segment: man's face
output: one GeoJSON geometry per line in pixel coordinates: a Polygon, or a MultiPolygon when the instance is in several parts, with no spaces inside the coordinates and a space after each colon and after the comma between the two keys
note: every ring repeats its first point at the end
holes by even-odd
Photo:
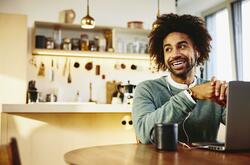
{"type": "Polygon", "coordinates": [[[183,33],[177,32],[172,32],[165,37],[163,41],[163,46],[165,62],[168,68],[171,73],[178,77],[185,78],[195,65],[195,51],[194,46],[189,36],[183,33]]]}

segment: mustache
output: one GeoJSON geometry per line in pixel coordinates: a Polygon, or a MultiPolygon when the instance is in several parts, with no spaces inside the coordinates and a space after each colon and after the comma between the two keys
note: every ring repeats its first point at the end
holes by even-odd
{"type": "Polygon", "coordinates": [[[171,63],[174,61],[182,59],[184,60],[188,60],[188,58],[187,57],[182,55],[177,55],[179,56],[172,57],[168,59],[168,62],[171,63]]]}

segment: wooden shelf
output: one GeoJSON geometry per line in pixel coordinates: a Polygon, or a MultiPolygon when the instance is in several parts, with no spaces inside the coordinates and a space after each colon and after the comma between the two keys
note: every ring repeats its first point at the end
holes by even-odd
{"type": "Polygon", "coordinates": [[[113,27],[107,26],[102,26],[96,25],[94,29],[82,29],[80,24],[71,24],[61,23],[49,22],[35,21],[34,26],[36,27],[52,29],[56,28],[65,29],[75,30],[86,31],[98,31],[111,30],[115,30],[120,32],[142,34],[148,34],[150,33],[150,29],[135,29],[122,27],[118,27],[112,26],[113,27]]]}
{"type": "Polygon", "coordinates": [[[147,38],[147,37],[151,30],[145,29],[134,29],[119,27],[97,26],[93,29],[82,29],[79,24],[70,24],[50,22],[46,22],[36,21],[34,24],[33,36],[32,49],[33,47],[32,53],[33,55],[44,56],[54,56],[75,57],[94,58],[117,59],[145,60],[149,60],[149,54],[145,54],[123,53],[117,53],[122,51],[117,51],[118,48],[117,39],[122,37],[124,41],[132,43],[136,39],[142,40],[147,38]],[[61,38],[68,37],[73,38],[80,37],[80,33],[90,34],[90,40],[94,38],[92,37],[97,34],[97,35],[102,37],[109,41],[109,45],[106,49],[112,48],[115,52],[107,52],[85,51],[70,50],[48,49],[43,49],[45,48],[39,49],[35,48],[35,35],[42,35],[48,37],[52,37],[55,29],[61,29],[61,38]],[[107,33],[110,35],[107,38],[107,33]]]}
{"type": "Polygon", "coordinates": [[[32,53],[33,55],[42,56],[54,56],[77,57],[96,58],[115,59],[123,59],[140,60],[149,60],[149,54],[131,54],[121,53],[103,52],[85,51],[75,51],[65,50],[47,49],[34,49],[32,53]]]}

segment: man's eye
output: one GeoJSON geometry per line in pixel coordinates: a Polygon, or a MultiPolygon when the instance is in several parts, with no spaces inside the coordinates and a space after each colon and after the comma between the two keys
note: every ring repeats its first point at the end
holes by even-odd
{"type": "Polygon", "coordinates": [[[187,47],[186,44],[181,44],[180,47],[182,49],[186,48],[187,47]]]}
{"type": "Polygon", "coordinates": [[[165,48],[165,52],[171,52],[172,49],[170,48],[165,48]]]}

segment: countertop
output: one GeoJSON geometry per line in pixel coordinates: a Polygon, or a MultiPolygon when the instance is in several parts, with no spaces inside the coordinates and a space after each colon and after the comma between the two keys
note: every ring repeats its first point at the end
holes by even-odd
{"type": "Polygon", "coordinates": [[[23,104],[3,104],[2,107],[2,112],[7,113],[131,113],[132,106],[131,105],[119,104],[103,104],[87,103],[89,102],[83,103],[73,103],[69,102],[71,103],[43,103],[23,104]]]}

